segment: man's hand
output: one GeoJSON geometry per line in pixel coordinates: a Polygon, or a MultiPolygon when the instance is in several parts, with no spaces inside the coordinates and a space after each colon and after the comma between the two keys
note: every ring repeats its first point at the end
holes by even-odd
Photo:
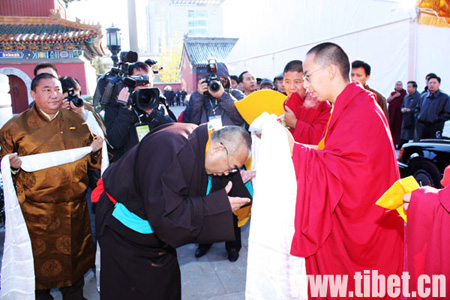
{"type": "Polygon", "coordinates": [[[117,100],[123,104],[125,105],[129,102],[128,101],[130,94],[129,89],[126,87],[124,87],[119,93],[118,98],[117,100]]]}
{"type": "Polygon", "coordinates": [[[256,171],[254,170],[242,170],[241,168],[240,173],[240,174],[244,184],[248,182],[250,180],[256,176],[256,171]]]}
{"type": "Polygon", "coordinates": [[[411,193],[406,193],[408,194],[404,194],[403,198],[404,204],[404,209],[407,210],[410,202],[411,197],[411,193]]]}
{"type": "Polygon", "coordinates": [[[98,151],[102,148],[103,144],[103,140],[102,137],[98,136],[97,136],[94,141],[93,141],[91,145],[92,151],[94,153],[98,151]]]}
{"type": "Polygon", "coordinates": [[[218,99],[219,98],[222,96],[225,91],[223,86],[221,82],[219,85],[220,85],[220,89],[216,92],[212,92],[210,89],[209,92],[213,97],[218,99]]]}
{"type": "Polygon", "coordinates": [[[285,117],[286,125],[294,129],[296,126],[297,119],[295,115],[291,109],[287,106],[285,106],[285,117]]]}
{"type": "Polygon", "coordinates": [[[61,107],[67,110],[70,110],[71,109],[70,104],[67,98],[64,98],[62,101],[62,105],[61,107]]]}
{"type": "MultiPolygon", "coordinates": [[[[247,198],[237,197],[230,197],[229,195],[228,199],[229,197],[230,204],[232,211],[233,212],[237,210],[243,206],[244,205],[249,203],[251,199],[247,198]]],[[[232,187],[232,182],[229,182],[225,188],[226,193],[228,194],[230,191],[232,187]]]]}
{"type": "Polygon", "coordinates": [[[15,169],[19,169],[21,166],[22,162],[20,158],[19,158],[17,153],[13,153],[9,156],[10,162],[10,166],[15,169]]]}
{"type": "Polygon", "coordinates": [[[290,131],[286,128],[285,127],[285,131],[288,137],[288,142],[291,154],[292,157],[293,152],[293,148],[295,144],[295,141],[290,131]]]}
{"type": "Polygon", "coordinates": [[[197,90],[202,96],[204,93],[204,92],[208,91],[208,84],[206,83],[206,79],[201,79],[203,80],[200,80],[198,84],[198,88],[197,90]]]}
{"type": "Polygon", "coordinates": [[[71,110],[76,113],[80,115],[83,119],[84,117],[85,112],[84,105],[80,107],[75,106],[71,100],[70,103],[70,110],[71,110]]]}

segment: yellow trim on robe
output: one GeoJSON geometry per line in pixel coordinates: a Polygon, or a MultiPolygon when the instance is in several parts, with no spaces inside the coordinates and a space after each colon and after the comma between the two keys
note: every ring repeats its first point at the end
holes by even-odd
{"type": "Polygon", "coordinates": [[[323,137],[320,141],[318,145],[318,150],[323,150],[325,146],[325,138],[327,134],[328,130],[332,115],[334,107],[335,106],[333,106],[330,112],[330,116],[328,122],[327,121],[327,126],[323,137]]]}

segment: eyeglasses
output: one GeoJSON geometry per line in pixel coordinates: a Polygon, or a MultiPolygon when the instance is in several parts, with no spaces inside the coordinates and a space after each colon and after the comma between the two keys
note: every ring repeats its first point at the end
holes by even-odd
{"type": "Polygon", "coordinates": [[[310,80],[311,75],[316,72],[325,68],[326,67],[323,67],[319,68],[313,71],[308,74],[304,74],[302,77],[304,81],[305,80],[309,82],[310,80]]]}
{"type": "Polygon", "coordinates": [[[229,154],[227,148],[221,141],[220,143],[224,148],[226,152],[227,161],[228,169],[228,173],[235,173],[239,171],[239,168],[231,168],[229,162],[229,156],[228,158],[229,154]]]}

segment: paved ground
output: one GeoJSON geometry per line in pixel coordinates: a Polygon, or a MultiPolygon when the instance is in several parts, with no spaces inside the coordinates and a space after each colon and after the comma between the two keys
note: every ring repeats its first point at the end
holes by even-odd
{"type": "MultiPolygon", "coordinates": [[[[228,261],[224,243],[220,243],[214,244],[206,255],[200,258],[195,258],[194,253],[197,246],[192,244],[181,247],[177,250],[181,269],[182,285],[182,299],[185,300],[240,300],[245,299],[245,290],[246,270],[248,247],[248,238],[249,226],[248,224],[242,228],[242,238],[243,246],[240,252],[240,257],[236,262],[232,263],[228,261]]],[[[84,295],[87,299],[92,300],[100,299],[99,295],[96,289],[96,282],[93,271],[90,271],[85,277],[84,295]]],[[[1,254],[3,252],[4,230],[0,229],[1,254]]],[[[56,300],[62,299],[61,295],[58,290],[53,290],[52,293],[56,300]]]]}
{"type": "MultiPolygon", "coordinates": [[[[185,300],[240,300],[245,299],[245,288],[248,242],[249,223],[242,228],[242,240],[243,246],[240,252],[240,257],[236,262],[232,263],[228,261],[224,243],[220,243],[214,244],[206,255],[200,258],[195,258],[194,253],[197,246],[192,244],[181,247],[177,250],[181,269],[182,285],[182,299],[185,300]]],[[[96,283],[94,274],[91,270],[85,277],[84,296],[90,300],[95,300],[99,299],[99,295],[96,289],[96,283]]],[[[0,228],[0,254],[3,254],[4,230],[0,228]]],[[[184,107],[173,107],[172,109],[176,116],[180,114],[184,107]]],[[[58,290],[53,290],[52,293],[56,300],[62,299],[61,295],[58,290]]]]}

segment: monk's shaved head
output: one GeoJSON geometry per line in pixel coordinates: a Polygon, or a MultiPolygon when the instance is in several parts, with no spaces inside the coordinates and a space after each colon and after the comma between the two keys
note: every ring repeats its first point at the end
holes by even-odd
{"type": "Polygon", "coordinates": [[[251,148],[251,138],[248,132],[244,128],[237,126],[226,126],[218,130],[213,131],[211,136],[211,140],[215,142],[224,144],[227,148],[230,155],[238,155],[242,151],[242,147],[245,147],[245,151],[249,152],[251,148]]]}
{"type": "Polygon", "coordinates": [[[330,42],[326,42],[318,45],[314,47],[308,51],[307,55],[314,55],[314,59],[315,63],[324,67],[332,64],[336,65],[345,81],[350,81],[349,73],[350,75],[350,64],[348,56],[340,46],[336,44],[330,42]]]}

